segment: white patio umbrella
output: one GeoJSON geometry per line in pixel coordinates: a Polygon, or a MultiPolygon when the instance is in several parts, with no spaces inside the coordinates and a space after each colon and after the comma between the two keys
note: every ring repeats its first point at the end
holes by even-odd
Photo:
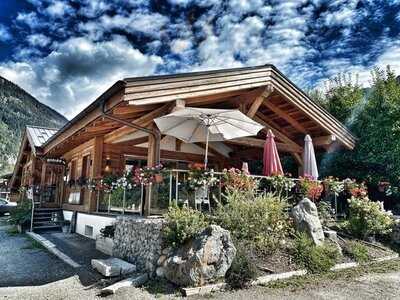
{"type": "Polygon", "coordinates": [[[306,135],[304,140],[305,142],[304,146],[303,159],[303,165],[304,163],[303,172],[304,176],[309,176],[313,178],[315,180],[317,180],[319,175],[315,156],[315,153],[312,141],[310,135],[306,135]]]}
{"type": "Polygon", "coordinates": [[[247,136],[254,136],[264,127],[237,110],[223,109],[215,109],[189,108],[180,109],[165,116],[160,117],[154,120],[161,132],[167,135],[173,136],[187,143],[206,142],[205,157],[205,168],[207,167],[208,159],[208,147],[209,141],[222,141],[247,136]]]}

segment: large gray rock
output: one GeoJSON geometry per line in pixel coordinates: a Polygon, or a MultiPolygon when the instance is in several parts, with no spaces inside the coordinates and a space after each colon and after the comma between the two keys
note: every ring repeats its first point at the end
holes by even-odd
{"type": "Polygon", "coordinates": [[[180,286],[199,286],[208,283],[214,282],[218,279],[224,277],[232,262],[236,254],[236,249],[231,239],[229,231],[215,225],[209,225],[198,237],[187,242],[186,244],[172,252],[164,262],[162,268],[157,273],[161,274],[168,280],[180,286]]]}
{"type": "Polygon", "coordinates": [[[318,216],[317,206],[308,198],[305,198],[299,202],[292,210],[292,214],[296,228],[299,232],[306,232],[312,239],[316,245],[321,245],[324,241],[324,234],[320,220],[318,216]]]}

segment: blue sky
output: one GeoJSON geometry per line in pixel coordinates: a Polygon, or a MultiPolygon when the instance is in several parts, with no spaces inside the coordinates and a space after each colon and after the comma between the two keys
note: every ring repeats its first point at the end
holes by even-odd
{"type": "Polygon", "coordinates": [[[272,63],[302,88],[306,89],[321,85],[329,78],[340,72],[350,72],[358,75],[360,83],[367,85],[370,79],[369,72],[373,66],[384,67],[389,64],[400,75],[400,0],[373,1],[271,0],[230,0],[148,0],[0,0],[0,75],[17,83],[41,101],[71,118],[117,80],[131,76],[169,73],[257,65],[272,63]]]}

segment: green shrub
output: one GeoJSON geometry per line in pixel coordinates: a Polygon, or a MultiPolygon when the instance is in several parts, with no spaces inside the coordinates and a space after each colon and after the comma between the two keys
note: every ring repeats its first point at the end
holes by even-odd
{"type": "Polygon", "coordinates": [[[329,203],[325,201],[320,201],[317,205],[318,215],[320,219],[322,225],[326,226],[333,223],[335,220],[334,214],[332,209],[330,203],[329,203]]]}
{"type": "Polygon", "coordinates": [[[312,273],[324,273],[330,270],[330,268],[334,266],[336,262],[339,257],[339,252],[337,248],[333,245],[328,243],[318,246],[314,245],[313,241],[303,232],[296,237],[294,245],[294,258],[297,264],[305,268],[312,273]]]}
{"type": "Polygon", "coordinates": [[[238,247],[236,255],[229,270],[228,271],[225,276],[226,281],[229,286],[234,289],[239,289],[244,288],[249,286],[251,282],[256,278],[257,274],[257,268],[254,263],[250,260],[244,251],[239,248],[238,247]]]}
{"type": "Polygon", "coordinates": [[[285,240],[290,233],[292,228],[287,211],[287,203],[272,194],[266,194],[258,196],[252,195],[236,190],[229,190],[226,196],[227,203],[218,207],[215,212],[214,217],[215,223],[230,231],[232,236],[235,241],[248,241],[254,243],[260,250],[270,252],[278,248],[285,240]]]}
{"type": "Polygon", "coordinates": [[[347,230],[353,235],[357,237],[364,238],[373,235],[385,235],[391,232],[394,222],[392,218],[388,213],[381,209],[381,207],[379,203],[371,201],[368,197],[360,198],[352,197],[348,200],[349,204],[349,216],[347,224],[347,230]]]}
{"type": "Polygon", "coordinates": [[[343,252],[353,259],[357,262],[361,263],[369,261],[370,258],[367,247],[361,243],[356,241],[349,241],[343,249],[343,252]]]}
{"type": "Polygon", "coordinates": [[[9,221],[11,224],[18,225],[23,225],[27,226],[29,223],[31,219],[31,209],[32,205],[30,200],[26,198],[20,198],[22,199],[18,201],[17,206],[17,207],[10,212],[10,217],[9,221]]]}
{"type": "Polygon", "coordinates": [[[197,211],[190,208],[184,207],[181,208],[177,207],[170,207],[168,211],[165,216],[167,223],[163,230],[163,234],[166,244],[173,247],[176,247],[181,245],[191,238],[195,237],[199,233],[208,225],[205,215],[197,211]]]}

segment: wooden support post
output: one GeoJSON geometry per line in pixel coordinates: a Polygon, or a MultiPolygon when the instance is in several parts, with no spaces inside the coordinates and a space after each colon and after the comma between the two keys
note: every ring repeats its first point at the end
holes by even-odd
{"type": "MultiPolygon", "coordinates": [[[[103,136],[98,136],[94,138],[92,157],[91,155],[91,161],[90,178],[95,179],[100,179],[102,175],[102,171],[103,149],[103,136]]],[[[92,191],[91,189],[90,194],[90,198],[89,208],[91,212],[96,211],[98,206],[97,202],[100,198],[95,194],[99,192],[100,191],[92,191]]]]}
{"type": "Polygon", "coordinates": [[[47,164],[45,160],[43,160],[42,165],[41,175],[40,184],[40,195],[39,200],[40,198],[40,203],[42,203],[43,194],[46,181],[46,178],[47,164]]]}
{"type": "MultiPolygon", "coordinates": [[[[152,167],[156,164],[157,155],[156,151],[157,151],[161,148],[156,144],[161,142],[157,141],[153,135],[149,135],[148,147],[147,160],[147,166],[152,167]]],[[[146,195],[144,207],[144,216],[149,216],[151,211],[151,201],[155,199],[156,196],[154,192],[155,188],[151,185],[149,185],[146,189],[146,195]]],[[[151,125],[152,129],[157,130],[157,127],[153,124],[151,125]]]]}
{"type": "Polygon", "coordinates": [[[259,108],[264,101],[264,100],[270,96],[273,91],[273,87],[269,85],[268,85],[256,99],[255,99],[247,113],[247,116],[251,118],[253,118],[257,112],[259,108]]]}
{"type": "Polygon", "coordinates": [[[301,154],[294,152],[291,153],[292,156],[295,160],[298,166],[298,176],[302,176],[303,174],[303,160],[301,154]]]}

